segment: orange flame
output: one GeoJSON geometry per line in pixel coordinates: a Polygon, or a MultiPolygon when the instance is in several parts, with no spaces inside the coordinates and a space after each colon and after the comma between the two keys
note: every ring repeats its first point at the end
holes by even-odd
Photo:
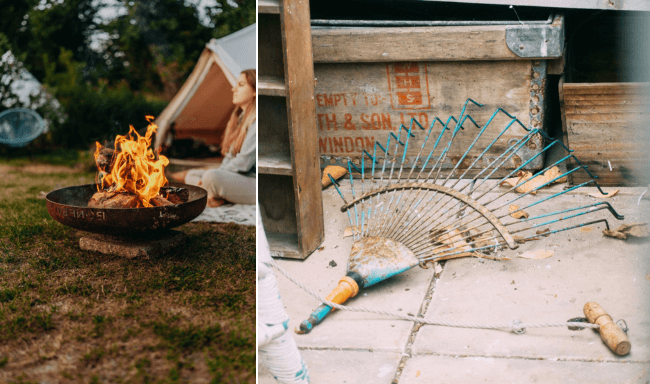
{"type": "MultiPolygon", "coordinates": [[[[126,136],[117,135],[115,141],[115,152],[111,173],[105,175],[101,182],[101,189],[113,192],[129,193],[137,196],[141,202],[143,207],[152,207],[150,200],[159,194],[160,188],[169,183],[164,174],[164,168],[169,164],[169,160],[161,154],[157,159],[151,147],[151,138],[158,128],[153,122],[154,116],[145,116],[149,123],[145,137],[139,135],[131,124],[129,132],[126,136]]],[[[100,143],[96,143],[95,159],[103,148],[100,143]]]]}

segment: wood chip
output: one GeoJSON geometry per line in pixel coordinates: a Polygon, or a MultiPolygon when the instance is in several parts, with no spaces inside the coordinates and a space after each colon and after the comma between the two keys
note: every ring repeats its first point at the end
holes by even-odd
{"type": "Polygon", "coordinates": [[[449,229],[444,229],[432,234],[433,241],[444,246],[435,251],[438,253],[445,253],[448,251],[450,253],[462,252],[460,253],[442,257],[435,260],[438,261],[446,260],[464,257],[474,257],[498,260],[509,260],[509,258],[488,256],[476,251],[469,251],[474,248],[464,239],[462,233],[457,229],[447,230],[449,229]]]}
{"type": "MultiPolygon", "coordinates": [[[[528,171],[520,171],[517,175],[517,177],[505,179],[500,185],[508,185],[514,187],[523,182],[528,181],[515,189],[516,192],[525,193],[536,194],[536,189],[554,179],[562,174],[558,167],[554,166],[543,174],[533,178],[533,174],[528,171]]],[[[554,183],[552,184],[565,182],[567,178],[566,176],[552,182],[554,183]]]]}
{"type": "Polygon", "coordinates": [[[344,176],[348,172],[346,168],[339,166],[329,165],[323,170],[322,183],[322,189],[332,184],[331,180],[328,175],[330,175],[336,180],[344,176]]]}
{"type": "MultiPolygon", "coordinates": [[[[360,234],[359,227],[355,226],[349,226],[344,229],[344,233],[343,237],[347,237],[352,236],[355,234],[360,234]]],[[[365,225],[364,229],[368,229],[366,228],[369,226],[365,225]]]]}
{"type": "Polygon", "coordinates": [[[628,236],[643,238],[650,236],[650,231],[648,227],[648,223],[640,223],[624,224],[614,230],[603,230],[603,234],[610,237],[614,237],[619,239],[626,240],[628,236]]]}
{"type": "Polygon", "coordinates": [[[589,196],[597,198],[609,198],[615,196],[619,191],[617,188],[616,190],[608,191],[604,191],[608,194],[606,195],[604,195],[601,193],[600,192],[588,193],[588,197],[589,196]]]}
{"type": "Polygon", "coordinates": [[[544,259],[550,257],[554,255],[554,251],[550,250],[540,249],[541,250],[531,251],[527,251],[517,256],[521,258],[532,259],[544,259]]]}
{"type": "Polygon", "coordinates": [[[526,219],[530,216],[529,215],[528,213],[522,210],[518,210],[520,209],[518,206],[514,205],[510,205],[509,208],[510,216],[516,219],[526,219]]]}

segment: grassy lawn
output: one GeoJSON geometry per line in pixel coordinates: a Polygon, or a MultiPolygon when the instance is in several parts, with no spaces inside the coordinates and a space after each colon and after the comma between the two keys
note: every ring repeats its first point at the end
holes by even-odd
{"type": "Polygon", "coordinates": [[[251,383],[255,381],[255,228],[229,224],[189,223],[177,228],[189,235],[186,244],[172,253],[155,260],[131,260],[80,250],[78,242],[82,233],[53,221],[47,213],[45,201],[37,195],[60,187],[91,183],[94,177],[87,166],[68,167],[64,164],[77,160],[65,157],[56,165],[39,165],[23,160],[0,161],[0,382],[17,383],[202,383],[251,383]]]}

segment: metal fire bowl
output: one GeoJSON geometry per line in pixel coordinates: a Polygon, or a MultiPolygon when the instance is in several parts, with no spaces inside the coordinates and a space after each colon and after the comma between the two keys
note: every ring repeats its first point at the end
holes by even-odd
{"type": "Polygon", "coordinates": [[[121,209],[113,208],[88,208],[87,203],[97,190],[97,185],[93,184],[69,187],[56,190],[47,194],[46,199],[48,212],[53,219],[63,224],[83,231],[101,234],[135,236],[159,231],[176,227],[188,222],[202,213],[206,206],[207,200],[207,191],[199,187],[178,183],[170,183],[168,186],[186,188],[189,192],[189,198],[187,202],[173,205],[158,207],[121,209]]]}

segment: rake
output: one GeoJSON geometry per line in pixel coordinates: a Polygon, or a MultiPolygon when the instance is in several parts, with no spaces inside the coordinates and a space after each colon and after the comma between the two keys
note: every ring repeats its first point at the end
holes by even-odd
{"type": "MultiPolygon", "coordinates": [[[[347,162],[351,187],[349,201],[344,195],[337,180],[329,176],[344,203],[340,210],[347,213],[350,225],[354,230],[352,247],[346,274],[326,299],[337,305],[356,295],[359,291],[418,265],[469,255],[497,259],[507,258],[489,255],[505,248],[515,249],[522,243],[576,228],[602,223],[609,229],[608,220],[594,217],[595,212],[607,209],[618,221],[623,219],[608,202],[604,201],[543,213],[540,208],[555,198],[587,185],[596,186],[602,195],[607,195],[596,182],[595,178],[561,141],[550,137],[542,129],[529,129],[518,119],[501,108],[497,109],[482,127],[466,112],[470,103],[471,108],[484,106],[468,98],[458,117],[450,116],[445,123],[436,116],[428,130],[413,118],[408,127],[401,125],[396,134],[391,131],[384,146],[375,141],[373,154],[363,150],[359,167],[349,158],[347,162]],[[529,198],[542,188],[566,180],[573,172],[587,172],[591,180],[536,199],[529,198]],[[560,149],[563,156],[552,164],[534,173],[525,173],[552,148],[560,149]],[[407,161],[407,152],[416,132],[425,136],[413,162],[407,161]],[[460,157],[450,155],[450,150],[461,135],[472,141],[460,157]],[[540,142],[545,144],[537,153],[525,161],[520,160],[527,147],[540,142]],[[506,134],[512,127],[519,125],[526,133],[517,140],[506,134]],[[501,129],[493,122],[498,115],[505,115],[510,121],[501,129]],[[488,136],[495,137],[484,147],[476,143],[488,136]],[[430,139],[437,124],[442,128],[434,141],[430,139]],[[562,171],[570,161],[576,165],[572,170],[562,171]],[[351,176],[354,169],[361,176],[358,182],[351,176]],[[466,129],[462,126],[468,121],[474,126],[466,129]],[[502,188],[504,182],[511,188],[502,188]]],[[[323,303],[300,326],[297,333],[308,333],[333,310],[323,303]]]]}

